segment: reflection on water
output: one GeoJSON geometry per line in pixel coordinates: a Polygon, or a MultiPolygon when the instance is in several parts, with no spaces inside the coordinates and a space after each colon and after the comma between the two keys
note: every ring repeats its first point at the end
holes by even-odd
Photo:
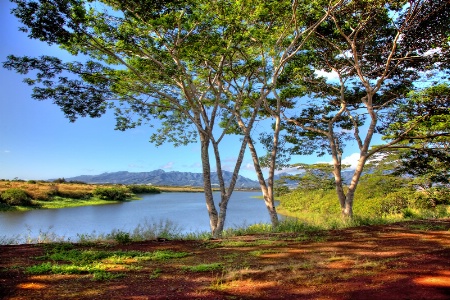
{"type": "MultiPolygon", "coordinates": [[[[181,228],[183,233],[209,231],[209,220],[203,193],[162,193],[143,195],[141,200],[98,206],[90,206],[60,209],[38,210],[23,212],[0,212],[0,226],[1,230],[0,237],[4,239],[9,239],[19,236],[23,239],[29,238],[36,239],[41,233],[50,233],[68,240],[77,240],[79,234],[106,234],[111,232],[115,229],[130,232],[140,224],[157,222],[168,220],[181,228]]],[[[263,201],[253,197],[262,195],[258,192],[247,192],[237,191],[233,194],[228,206],[226,224],[226,228],[235,227],[257,223],[270,223],[270,219],[263,201]]],[[[217,202],[220,196],[217,192],[215,198],[217,202]]]]}

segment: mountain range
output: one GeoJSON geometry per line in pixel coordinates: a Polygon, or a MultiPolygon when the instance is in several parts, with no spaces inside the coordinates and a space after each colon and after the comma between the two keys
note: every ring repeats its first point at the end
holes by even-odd
{"type": "MultiPolygon", "coordinates": [[[[104,183],[115,184],[149,184],[163,186],[188,186],[203,187],[203,177],[202,173],[172,171],[168,172],[160,169],[148,172],[130,172],[124,171],[104,173],[97,175],[82,175],[65,179],[68,181],[78,181],[96,184],[104,183]]],[[[259,182],[239,175],[236,184],[236,188],[244,188],[246,189],[259,188],[259,182]]],[[[348,184],[351,180],[351,176],[353,175],[353,171],[343,171],[342,174],[344,182],[348,184]]],[[[228,185],[231,180],[232,172],[227,171],[223,171],[223,176],[226,184],[228,185]]],[[[218,185],[218,180],[217,173],[213,171],[211,180],[214,185],[218,185]]],[[[297,186],[296,182],[287,180],[287,185],[293,188],[297,186]]],[[[282,173],[275,176],[275,180],[279,179],[281,176],[290,175],[286,173],[282,173]]]]}
{"type": "MultiPolygon", "coordinates": [[[[183,172],[173,171],[168,172],[160,169],[148,172],[131,172],[123,171],[99,174],[100,175],[82,175],[65,179],[68,181],[80,181],[88,183],[99,183],[122,184],[148,184],[164,186],[203,186],[203,177],[202,173],[183,172]]],[[[258,188],[260,184],[256,181],[239,175],[237,180],[236,187],[239,188],[258,188]]],[[[223,176],[226,184],[230,183],[232,175],[232,172],[224,171],[223,176]]],[[[218,177],[216,172],[212,172],[212,183],[218,185],[218,177]]]]}

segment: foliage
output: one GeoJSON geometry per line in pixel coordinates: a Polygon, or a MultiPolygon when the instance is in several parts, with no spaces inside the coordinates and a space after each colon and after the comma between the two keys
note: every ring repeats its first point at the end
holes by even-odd
{"type": "Polygon", "coordinates": [[[147,185],[128,185],[127,187],[130,191],[131,192],[135,194],[154,193],[159,193],[161,192],[159,188],[153,186],[147,185]]]}
{"type": "Polygon", "coordinates": [[[24,190],[16,188],[11,188],[6,190],[1,193],[1,199],[7,204],[13,206],[27,206],[31,205],[31,201],[29,196],[28,195],[24,190]]]}
{"type": "Polygon", "coordinates": [[[339,208],[336,204],[336,198],[335,194],[333,190],[323,190],[319,189],[315,190],[305,190],[298,188],[290,193],[281,197],[280,198],[280,207],[289,211],[294,212],[317,213],[325,215],[336,214],[339,212],[339,208]]]}
{"type": "Polygon", "coordinates": [[[290,192],[289,187],[284,184],[286,184],[285,180],[281,180],[276,180],[274,183],[274,196],[277,197],[287,194],[290,192]]]}
{"type": "Polygon", "coordinates": [[[104,200],[121,201],[131,198],[131,195],[129,190],[125,187],[98,187],[93,191],[93,195],[99,198],[104,200]]]}
{"type": "Polygon", "coordinates": [[[12,0],[18,5],[11,12],[25,25],[21,28],[30,38],[57,45],[73,55],[82,54],[84,58],[71,62],[44,55],[37,58],[9,56],[3,67],[22,73],[36,75],[25,79],[26,83],[33,87],[33,97],[38,100],[51,99],[72,122],[79,117],[100,117],[109,109],[113,109],[116,116],[116,129],[123,130],[142,125],[156,126],[149,139],[158,146],[167,141],[177,146],[200,141],[204,178],[205,197],[214,234],[219,236],[223,229],[226,205],[233,190],[253,124],[269,94],[275,87],[276,78],[282,71],[284,64],[303,45],[303,36],[309,36],[310,30],[323,20],[333,2],[343,2],[322,0],[297,2],[268,0],[246,1],[133,1],[102,1],[12,0]],[[231,183],[227,185],[219,175],[221,198],[218,213],[212,196],[211,173],[211,161],[215,160],[216,173],[223,174],[219,145],[229,133],[243,135],[231,183]],[[210,156],[210,147],[215,155],[210,156]]]}
{"type": "Polygon", "coordinates": [[[112,234],[107,235],[107,238],[111,238],[115,240],[117,243],[122,244],[128,244],[133,240],[128,232],[126,232],[118,230],[116,230],[111,233],[112,234]]]}
{"type": "MultiPolygon", "coordinates": [[[[432,189],[428,192],[414,189],[410,184],[412,180],[411,179],[399,177],[392,174],[374,173],[370,173],[363,176],[355,195],[357,201],[354,206],[355,215],[361,220],[365,218],[374,219],[387,217],[401,214],[408,213],[414,210],[438,210],[442,207],[450,204],[450,193],[448,189],[432,189]]],[[[318,189],[312,190],[304,189],[300,186],[295,190],[280,198],[280,208],[292,213],[299,217],[303,216],[306,220],[309,216],[320,215],[324,217],[335,214],[339,209],[335,202],[335,198],[334,191],[318,189]]]]}
{"type": "Polygon", "coordinates": [[[161,220],[158,222],[150,222],[149,220],[145,220],[142,224],[140,224],[133,230],[131,235],[133,240],[137,241],[148,240],[154,240],[158,238],[164,238],[168,239],[179,238],[181,235],[181,229],[178,225],[173,222],[169,220],[161,220]]]}
{"type": "MultiPolygon", "coordinates": [[[[450,163],[450,154],[449,150],[450,142],[450,85],[446,83],[442,83],[422,90],[412,92],[402,101],[398,104],[398,109],[390,114],[386,121],[384,135],[384,139],[390,141],[398,138],[402,135],[406,138],[390,152],[398,153],[398,163],[394,171],[398,175],[408,176],[416,178],[416,184],[422,188],[427,189],[434,185],[446,186],[450,187],[450,175],[448,167],[450,163]],[[405,128],[411,128],[413,124],[417,124],[412,130],[408,130],[405,134],[405,128]]],[[[393,154],[388,152],[389,156],[393,154]]]]}
{"type": "Polygon", "coordinates": [[[448,122],[447,118],[442,118],[442,111],[448,115],[446,96],[436,101],[443,104],[436,110],[438,106],[416,105],[403,107],[416,114],[407,115],[401,111],[401,106],[408,92],[418,89],[419,83],[422,79],[434,87],[442,76],[432,70],[448,71],[448,41],[450,5],[446,0],[437,1],[427,0],[402,1],[374,0],[344,1],[339,8],[331,13],[331,17],[319,26],[309,41],[307,49],[296,54],[286,67],[286,71],[279,79],[280,92],[286,108],[283,112],[285,119],[286,138],[292,154],[309,155],[314,153],[320,156],[327,154],[332,156],[336,190],[342,213],[350,218],[353,213],[353,199],[365,164],[371,156],[385,148],[393,147],[405,140],[427,138],[448,135],[448,129],[438,132],[428,128],[417,135],[417,129],[424,128],[428,121],[434,118],[438,126],[448,122]],[[350,185],[345,190],[342,178],[344,151],[350,140],[358,146],[360,157],[350,185]],[[398,129],[387,144],[370,148],[375,133],[388,134],[389,123],[398,129]],[[392,117],[405,117],[401,121],[392,123],[392,117]],[[425,71],[428,78],[421,78],[425,71]]]}
{"type": "Polygon", "coordinates": [[[55,183],[66,183],[67,181],[66,182],[65,178],[59,178],[52,181],[55,183]]]}
{"type": "MultiPolygon", "coordinates": [[[[335,186],[335,179],[331,177],[333,166],[329,164],[322,163],[310,164],[300,164],[302,163],[290,165],[302,171],[303,172],[297,175],[282,176],[282,179],[290,180],[295,181],[302,190],[332,190],[335,186]]],[[[343,167],[347,167],[345,164],[343,167]]]]}

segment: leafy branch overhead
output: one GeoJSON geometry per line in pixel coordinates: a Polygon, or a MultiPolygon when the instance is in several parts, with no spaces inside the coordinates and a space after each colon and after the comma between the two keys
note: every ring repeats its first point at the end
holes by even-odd
{"type": "Polygon", "coordinates": [[[275,170],[287,165],[292,155],[329,155],[333,163],[329,169],[343,215],[351,218],[354,195],[366,163],[379,152],[407,148],[406,156],[418,158],[428,166],[425,157],[439,157],[447,161],[449,128],[448,85],[450,46],[450,0],[317,0],[271,1],[177,0],[172,1],[118,0],[12,0],[17,6],[11,11],[23,24],[22,29],[30,38],[57,45],[75,57],[74,62],[65,62],[56,57],[42,56],[37,58],[9,56],[3,67],[30,76],[24,81],[33,87],[33,97],[38,100],[51,99],[71,121],[83,116],[98,117],[111,108],[115,112],[118,131],[142,125],[153,127],[150,138],[157,146],[168,141],[176,146],[199,141],[207,207],[213,232],[217,236],[223,227],[227,205],[243,160],[245,149],[249,148],[264,198],[273,223],[277,223],[273,194],[275,170]],[[234,148],[237,156],[230,185],[226,186],[223,180],[221,149],[230,133],[243,137],[234,148]],[[359,159],[350,184],[345,186],[342,175],[348,145],[356,145],[359,159]],[[219,210],[214,202],[210,177],[213,164],[221,182],[219,210]],[[273,122],[271,129],[264,128],[259,140],[268,154],[257,153],[255,124],[259,121],[273,122]],[[371,141],[379,135],[385,136],[385,144],[373,146],[371,141]],[[264,178],[263,167],[268,167],[268,178],[264,178]]]}

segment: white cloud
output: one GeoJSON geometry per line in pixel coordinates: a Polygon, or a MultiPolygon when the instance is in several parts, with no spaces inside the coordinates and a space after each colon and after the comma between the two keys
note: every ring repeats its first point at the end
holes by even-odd
{"type": "MultiPolygon", "coordinates": [[[[350,165],[349,169],[356,169],[360,156],[360,154],[358,153],[352,153],[352,154],[344,158],[343,158],[341,163],[346,165],[350,165]]],[[[333,164],[333,162],[331,161],[319,161],[316,163],[322,163],[333,164]]]]}
{"type": "Polygon", "coordinates": [[[276,174],[284,173],[295,174],[301,173],[304,172],[296,167],[287,167],[289,168],[284,168],[280,170],[276,170],[275,173],[276,174]]]}
{"type": "Polygon", "coordinates": [[[316,75],[321,76],[327,78],[327,80],[331,81],[336,80],[339,78],[337,73],[333,71],[331,72],[327,72],[323,70],[316,70],[314,71],[316,75]]]}
{"type": "Polygon", "coordinates": [[[161,165],[161,169],[173,169],[173,162],[168,162],[168,163],[162,166],[161,165]]]}
{"type": "Polygon", "coordinates": [[[12,152],[9,150],[4,150],[3,152],[7,154],[12,152]]]}
{"type": "Polygon", "coordinates": [[[246,170],[255,171],[254,164],[252,163],[246,163],[243,167],[242,169],[246,170]]]}
{"type": "Polygon", "coordinates": [[[346,164],[351,166],[350,169],[355,169],[358,163],[360,156],[360,154],[358,153],[354,153],[349,156],[348,156],[343,159],[342,160],[342,164],[346,164]]]}

